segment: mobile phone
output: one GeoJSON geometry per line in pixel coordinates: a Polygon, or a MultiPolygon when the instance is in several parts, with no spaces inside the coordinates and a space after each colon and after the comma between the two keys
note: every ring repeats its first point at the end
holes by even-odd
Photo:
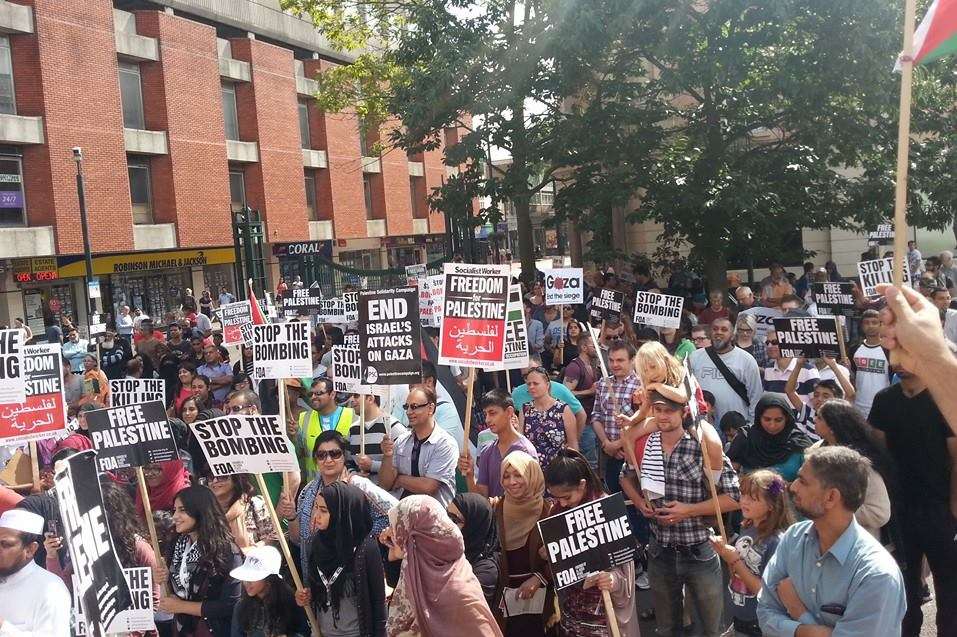
{"type": "Polygon", "coordinates": [[[49,519],[46,523],[46,529],[48,534],[54,537],[59,537],[57,520],[53,519],[49,519]]]}

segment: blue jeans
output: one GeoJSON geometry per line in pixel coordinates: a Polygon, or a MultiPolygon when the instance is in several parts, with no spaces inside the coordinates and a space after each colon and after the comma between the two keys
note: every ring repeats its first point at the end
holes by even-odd
{"type": "Polygon", "coordinates": [[[677,547],[661,547],[653,537],[648,545],[649,563],[649,578],[655,606],[657,625],[657,634],[662,637],[675,637],[682,634],[683,622],[683,603],[682,590],[686,585],[689,601],[697,612],[692,614],[701,620],[700,633],[703,637],[720,637],[721,621],[724,604],[722,574],[720,560],[708,541],[696,545],[677,547]]]}
{"type": "Polygon", "coordinates": [[[579,449],[588,461],[591,466],[597,473],[599,464],[598,461],[598,442],[597,437],[591,424],[586,424],[581,434],[579,444],[579,449]]]}

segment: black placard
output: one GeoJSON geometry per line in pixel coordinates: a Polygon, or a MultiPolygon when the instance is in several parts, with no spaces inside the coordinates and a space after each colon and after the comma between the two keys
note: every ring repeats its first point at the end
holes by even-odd
{"type": "Polygon", "coordinates": [[[837,319],[833,317],[787,317],[774,319],[774,327],[782,357],[789,358],[811,358],[830,357],[835,358],[840,356],[840,349],[837,323],[837,319]]]}
{"type": "Polygon", "coordinates": [[[421,382],[421,352],[419,312],[417,287],[402,287],[379,290],[363,290],[358,293],[359,340],[362,365],[362,383],[369,385],[384,385],[413,384],[421,382]]]}
{"type": "Polygon", "coordinates": [[[319,315],[323,300],[318,293],[318,288],[303,288],[301,289],[290,289],[283,299],[283,311],[286,316],[307,315],[319,315]]]}
{"type": "Polygon", "coordinates": [[[592,573],[603,571],[631,562],[635,557],[636,541],[628,519],[624,498],[620,492],[606,497],[586,503],[554,516],[539,521],[538,525],[557,591],[561,591],[583,580],[592,573]]]}
{"type": "Polygon", "coordinates": [[[821,283],[811,283],[811,289],[814,296],[814,300],[820,314],[841,315],[850,315],[854,313],[855,307],[853,292],[855,284],[848,282],[823,282],[821,283]]]}
{"type": "Polygon", "coordinates": [[[602,321],[614,318],[619,318],[621,314],[624,297],[623,293],[615,290],[603,289],[592,299],[590,313],[590,319],[593,326],[599,327],[602,321]]]}
{"type": "Polygon", "coordinates": [[[100,471],[105,471],[168,461],[178,458],[177,450],[163,402],[152,401],[145,403],[101,409],[87,412],[86,417],[94,447],[98,450],[97,464],[100,471]]]}

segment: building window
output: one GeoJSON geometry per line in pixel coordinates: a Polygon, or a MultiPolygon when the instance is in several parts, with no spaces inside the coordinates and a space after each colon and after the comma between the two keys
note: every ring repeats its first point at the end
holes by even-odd
{"type": "Polygon", "coordinates": [[[298,104],[298,112],[301,141],[302,148],[307,149],[311,148],[308,107],[307,103],[300,101],[298,104]]]}
{"type": "Polygon", "coordinates": [[[0,156],[0,226],[26,226],[24,194],[22,179],[22,164],[20,158],[8,156],[0,156]]]}
{"type": "Polygon", "coordinates": [[[306,203],[308,218],[310,221],[314,221],[318,219],[317,214],[316,191],[316,181],[315,174],[311,171],[305,171],[305,187],[306,203]]]}
{"type": "Polygon", "coordinates": [[[119,62],[119,79],[123,112],[124,128],[144,130],[145,126],[144,112],[140,71],[139,65],[134,63],[119,62]]]}
{"type": "Polygon", "coordinates": [[[149,161],[145,159],[132,159],[128,159],[128,171],[134,224],[153,224],[153,213],[151,195],[149,161]]]}
{"type": "Polygon", "coordinates": [[[229,183],[231,199],[231,208],[233,212],[241,211],[246,205],[245,191],[244,174],[242,171],[231,171],[229,173],[229,183]]]}
{"type": "Polygon", "coordinates": [[[225,129],[225,136],[227,140],[240,141],[236,93],[234,85],[227,83],[222,83],[222,95],[225,129]]]}
{"type": "Polygon", "coordinates": [[[10,44],[8,37],[2,36],[0,39],[0,113],[9,114],[16,114],[15,96],[12,63],[10,44]]]}
{"type": "Polygon", "coordinates": [[[372,188],[371,175],[367,174],[363,174],[363,182],[365,206],[367,215],[367,219],[375,219],[373,205],[372,188]]]}

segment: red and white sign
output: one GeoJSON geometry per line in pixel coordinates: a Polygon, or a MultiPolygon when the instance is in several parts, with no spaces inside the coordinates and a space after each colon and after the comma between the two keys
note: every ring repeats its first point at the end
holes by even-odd
{"type": "Polygon", "coordinates": [[[584,302],[583,293],[583,268],[553,268],[544,270],[545,280],[545,303],[550,306],[555,305],[579,304],[584,302]]]}
{"type": "Polygon", "coordinates": [[[506,329],[506,315],[509,285],[509,267],[505,265],[487,265],[456,263],[446,263],[444,267],[445,283],[438,364],[471,367],[487,367],[501,364],[503,360],[506,329]]]}
{"type": "Polygon", "coordinates": [[[63,364],[60,344],[43,343],[24,347],[23,358],[26,387],[26,400],[22,403],[0,403],[0,444],[19,443],[49,438],[65,431],[67,425],[66,406],[63,391],[63,364]]]}
{"type": "MultiPolygon", "coordinates": [[[[219,306],[218,313],[222,326],[224,345],[237,345],[242,344],[251,345],[251,339],[248,343],[242,329],[244,325],[252,325],[253,321],[251,308],[249,300],[245,300],[219,306]]],[[[251,335],[251,330],[246,329],[246,333],[251,335]]]]}

